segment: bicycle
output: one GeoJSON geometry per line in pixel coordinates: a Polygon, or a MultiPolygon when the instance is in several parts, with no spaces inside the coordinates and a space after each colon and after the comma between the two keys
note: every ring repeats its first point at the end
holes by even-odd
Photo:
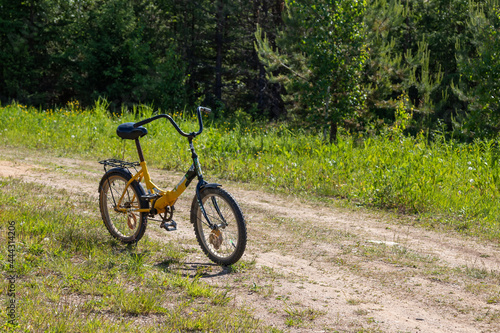
{"type": "Polygon", "coordinates": [[[135,140],[139,162],[130,162],[114,159],[100,161],[105,171],[99,185],[99,201],[102,218],[107,229],[113,237],[124,243],[137,243],[144,234],[149,220],[161,222],[160,227],[168,231],[177,230],[177,224],[173,219],[174,205],[178,198],[193,180],[197,178],[196,192],[191,205],[190,221],[194,226],[197,241],[208,258],[219,265],[230,265],[236,263],[244,253],[247,240],[247,232],[244,216],[238,204],[233,197],[218,184],[204,181],[199,160],[194,148],[193,139],[203,132],[202,111],[209,113],[210,108],[198,107],[196,111],[199,125],[199,132],[184,133],[170,115],[160,114],[135,123],[131,122],[120,124],[116,131],[118,136],[125,140],[135,140]],[[144,125],[161,118],[167,118],[180,135],[187,137],[193,163],[179,183],[170,191],[162,190],[152,182],[143,153],[139,139],[148,133],[144,125]],[[133,175],[131,169],[136,170],[133,175]]]}

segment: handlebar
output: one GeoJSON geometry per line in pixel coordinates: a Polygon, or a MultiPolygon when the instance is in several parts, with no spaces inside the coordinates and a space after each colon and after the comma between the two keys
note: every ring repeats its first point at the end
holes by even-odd
{"type": "Polygon", "coordinates": [[[191,139],[201,134],[203,130],[203,124],[201,115],[201,111],[203,111],[209,113],[212,111],[209,108],[200,106],[197,109],[197,114],[199,125],[199,131],[197,132],[186,133],[180,129],[180,128],[170,115],[161,114],[150,118],[145,119],[134,124],[133,127],[136,128],[143,125],[147,124],[155,120],[162,118],[166,118],[171,122],[174,127],[179,133],[180,134],[185,137],[191,138],[191,139]]]}

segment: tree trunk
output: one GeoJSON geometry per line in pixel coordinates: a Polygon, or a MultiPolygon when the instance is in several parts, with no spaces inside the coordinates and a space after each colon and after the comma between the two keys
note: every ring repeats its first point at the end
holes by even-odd
{"type": "Polygon", "coordinates": [[[337,144],[337,137],[338,125],[336,121],[332,120],[330,126],[330,139],[329,137],[330,144],[333,143],[337,144]]]}

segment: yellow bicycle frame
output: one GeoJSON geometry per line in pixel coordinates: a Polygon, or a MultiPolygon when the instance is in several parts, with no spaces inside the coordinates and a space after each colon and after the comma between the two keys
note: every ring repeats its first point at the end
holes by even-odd
{"type": "Polygon", "coordinates": [[[152,208],[156,209],[156,213],[164,213],[167,207],[171,207],[174,205],[178,198],[185,190],[189,184],[196,175],[194,171],[194,166],[192,166],[181,180],[172,191],[167,191],[163,190],[153,183],[147,168],[147,163],[143,160],[140,164],[141,168],[128,182],[116,206],[116,207],[120,207],[123,198],[127,192],[128,187],[130,186],[132,182],[136,181],[140,183],[143,179],[149,193],[157,193],[161,196],[154,201],[154,207],[151,208],[129,209],[117,209],[124,212],[131,211],[145,213],[149,213],[152,208]]]}

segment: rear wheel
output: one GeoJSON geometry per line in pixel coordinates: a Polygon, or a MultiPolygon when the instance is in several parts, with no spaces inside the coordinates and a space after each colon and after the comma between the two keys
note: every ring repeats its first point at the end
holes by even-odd
{"type": "Polygon", "coordinates": [[[127,187],[126,185],[132,177],[130,173],[123,169],[112,169],[105,174],[101,180],[99,201],[102,218],[106,227],[112,236],[124,243],[129,243],[138,242],[144,234],[147,226],[147,213],[136,212],[135,210],[148,207],[148,203],[140,198],[144,195],[144,190],[138,182],[134,181],[127,187]]]}
{"type": "Polygon", "coordinates": [[[194,225],[195,234],[202,249],[212,262],[222,265],[230,265],[236,263],[242,256],[246,247],[247,235],[246,227],[243,215],[239,206],[229,193],[220,188],[207,188],[201,191],[201,200],[206,213],[212,224],[216,224],[216,228],[211,229],[201,210],[196,197],[194,198],[191,209],[191,221],[194,225]]]}

